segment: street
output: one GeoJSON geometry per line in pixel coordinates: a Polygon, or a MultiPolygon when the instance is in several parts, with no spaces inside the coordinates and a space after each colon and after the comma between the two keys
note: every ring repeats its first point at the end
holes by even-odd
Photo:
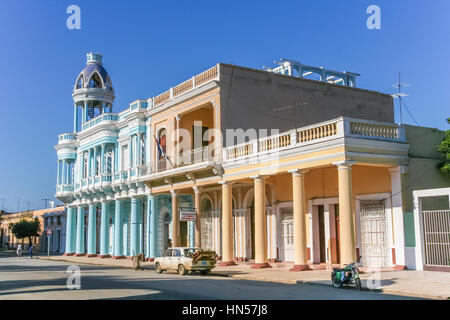
{"type": "Polygon", "coordinates": [[[263,300],[318,299],[324,299],[328,300],[341,299],[347,300],[358,299],[380,300],[385,299],[414,299],[414,298],[363,291],[363,293],[352,288],[342,289],[337,289],[323,285],[286,284],[271,282],[234,279],[218,276],[208,276],[192,275],[180,276],[175,273],[166,273],[158,274],[152,270],[136,271],[129,269],[115,267],[80,264],[81,274],[81,289],[68,289],[67,280],[70,274],[66,272],[70,263],[58,261],[31,259],[27,256],[20,257],[0,255],[0,300],[41,299],[145,299],[154,300],[169,299],[190,299],[199,300],[222,299],[228,300],[241,299],[263,300]]]}

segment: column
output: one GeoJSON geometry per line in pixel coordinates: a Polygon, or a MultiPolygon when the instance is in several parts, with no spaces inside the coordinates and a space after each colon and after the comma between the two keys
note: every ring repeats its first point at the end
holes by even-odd
{"type": "MultiPolygon", "coordinates": [[[[175,138],[176,139],[175,143],[176,143],[175,150],[175,154],[174,161],[175,159],[175,164],[178,165],[180,161],[179,162],[180,150],[180,129],[179,131],[181,118],[180,114],[175,116],[176,121],[176,125],[175,138]]],[[[194,149],[194,146],[193,147],[194,149]]]]}
{"type": "Polygon", "coordinates": [[[266,225],[267,221],[267,216],[265,202],[265,182],[263,177],[259,176],[254,176],[254,187],[255,221],[255,264],[251,267],[255,269],[270,267],[267,261],[267,245],[266,241],[267,237],[267,229],[266,225]]]}
{"type": "Polygon", "coordinates": [[[104,166],[105,168],[104,162],[105,164],[104,160],[105,156],[105,148],[106,146],[104,142],[102,145],[101,143],[101,153],[100,166],[100,170],[99,174],[103,174],[105,173],[104,166]]]}
{"type": "Polygon", "coordinates": [[[101,204],[101,217],[100,244],[100,257],[103,258],[108,258],[110,257],[109,252],[109,211],[108,204],[104,200],[101,204]]]}
{"type": "Polygon", "coordinates": [[[79,162],[80,168],[79,173],[80,171],[80,175],[79,179],[81,184],[81,181],[84,177],[84,152],[80,152],[82,153],[79,153],[80,160],[79,162]]]}
{"type": "Polygon", "coordinates": [[[139,237],[139,227],[137,210],[138,204],[138,199],[136,198],[132,198],[131,201],[131,223],[130,242],[131,240],[130,247],[131,255],[133,256],[138,254],[139,252],[139,243],[138,245],[139,237]]]}
{"type": "Polygon", "coordinates": [[[88,154],[88,173],[87,175],[88,177],[92,176],[92,149],[89,149],[88,154]]]}
{"type": "Polygon", "coordinates": [[[97,147],[94,147],[93,158],[93,168],[92,175],[95,176],[97,175],[97,147]]]}
{"type": "Polygon", "coordinates": [[[57,163],[57,185],[60,185],[61,184],[60,177],[61,166],[60,165],[61,160],[58,160],[57,163]]]}
{"type": "Polygon", "coordinates": [[[87,257],[95,257],[96,255],[96,233],[97,207],[95,204],[91,203],[92,204],[89,204],[88,227],[88,244],[87,257]]]}
{"type": "Polygon", "coordinates": [[[116,200],[115,203],[115,213],[114,236],[115,236],[114,243],[114,256],[111,258],[118,259],[124,259],[125,257],[123,254],[123,218],[122,214],[123,214],[122,210],[123,204],[121,200],[116,200]]]}
{"type": "Polygon", "coordinates": [[[86,101],[84,102],[83,113],[83,123],[87,122],[88,116],[88,102],[86,101]]]}
{"type": "Polygon", "coordinates": [[[343,265],[356,261],[356,251],[354,229],[354,218],[352,204],[352,186],[351,167],[352,163],[348,162],[335,163],[338,167],[338,181],[339,197],[340,241],[340,249],[341,265],[343,265]]]}
{"type": "Polygon", "coordinates": [[[180,242],[179,235],[179,221],[177,192],[175,191],[171,191],[172,199],[172,246],[175,247],[179,246],[180,242]]]}
{"type": "Polygon", "coordinates": [[[196,211],[195,232],[195,246],[199,248],[201,248],[201,221],[200,200],[200,191],[196,186],[194,189],[194,206],[196,211]]]}
{"type": "Polygon", "coordinates": [[[115,147],[114,150],[114,170],[112,171],[116,172],[120,170],[118,168],[119,152],[119,143],[117,142],[114,147],[115,147]]]}
{"type": "Polygon", "coordinates": [[[77,228],[76,233],[77,231],[76,242],[76,256],[81,256],[85,255],[84,240],[84,230],[85,226],[84,207],[80,206],[78,206],[77,211],[77,228]]]}
{"type": "Polygon", "coordinates": [[[150,231],[148,238],[149,245],[147,247],[149,251],[148,256],[152,261],[156,257],[157,253],[157,224],[158,220],[157,218],[156,197],[151,195],[147,199],[148,203],[147,212],[147,219],[148,223],[147,224],[150,231]]]}
{"type": "Polygon", "coordinates": [[[66,249],[64,255],[67,256],[73,255],[75,253],[75,249],[73,246],[75,235],[73,232],[73,227],[75,223],[75,208],[73,207],[68,207],[67,209],[66,230],[66,249]]]}
{"type": "MultiPolygon", "coordinates": [[[[131,135],[129,138],[129,167],[129,168],[133,167],[133,158],[132,154],[133,150],[133,142],[132,144],[133,139],[131,135]]],[[[127,167],[126,169],[128,169],[127,167]]]]}
{"type": "Polygon", "coordinates": [[[65,184],[70,184],[70,162],[68,161],[66,161],[66,167],[65,171],[66,169],[65,175],[66,173],[65,184]]]}
{"type": "Polygon", "coordinates": [[[72,132],[76,133],[78,130],[78,108],[76,104],[74,104],[74,131],[72,132]]]}
{"type": "Polygon", "coordinates": [[[222,187],[222,261],[220,266],[228,266],[235,265],[233,258],[233,245],[232,214],[232,186],[230,182],[225,181],[221,181],[222,187]]]}
{"type": "Polygon", "coordinates": [[[395,257],[395,262],[393,260],[394,268],[400,270],[406,269],[405,262],[405,250],[404,227],[403,211],[402,190],[402,179],[406,173],[406,166],[396,166],[398,167],[388,168],[390,174],[391,180],[392,207],[393,217],[393,233],[394,250],[393,257],[395,257]]]}
{"type": "Polygon", "coordinates": [[[305,213],[306,209],[305,204],[305,191],[304,182],[306,170],[293,170],[288,172],[292,173],[293,193],[293,205],[294,227],[294,266],[289,271],[300,271],[311,270],[307,263],[307,250],[306,227],[305,213]]]}
{"type": "Polygon", "coordinates": [[[135,166],[140,166],[141,164],[141,151],[140,153],[141,148],[140,144],[141,138],[141,133],[138,133],[136,136],[136,150],[135,154],[136,154],[135,160],[136,162],[135,166]]]}

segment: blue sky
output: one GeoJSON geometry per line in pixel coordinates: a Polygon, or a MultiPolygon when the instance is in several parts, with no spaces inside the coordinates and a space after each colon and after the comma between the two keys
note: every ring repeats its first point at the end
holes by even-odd
{"type": "MultiPolygon", "coordinates": [[[[110,74],[116,91],[115,112],[123,109],[133,100],[154,96],[219,62],[223,62],[258,68],[282,57],[300,61],[307,64],[360,73],[357,87],[389,93],[396,91],[392,86],[401,71],[403,81],[412,84],[404,90],[410,95],[405,101],[419,125],[447,129],[446,118],[450,116],[450,89],[448,77],[450,69],[450,25],[447,20],[450,13],[450,0],[346,1],[282,1],[123,1],[1,0],[0,8],[0,210],[5,197],[5,209],[17,211],[17,198],[20,197],[20,210],[27,210],[29,200],[31,209],[44,207],[43,198],[52,198],[55,192],[56,174],[56,152],[54,148],[58,134],[73,131],[73,106],[71,91],[77,76],[85,64],[85,54],[90,51],[101,52],[104,56],[104,65],[110,74]],[[81,7],[81,30],[68,30],[66,26],[66,7],[75,3],[81,7]],[[371,3],[381,7],[381,30],[366,29],[366,9],[371,3]]],[[[405,111],[403,118],[405,123],[415,124],[405,111]]]]}

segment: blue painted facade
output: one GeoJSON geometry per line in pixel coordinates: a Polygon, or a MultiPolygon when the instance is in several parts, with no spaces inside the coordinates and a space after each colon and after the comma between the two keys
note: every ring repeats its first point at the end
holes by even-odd
{"type": "MultiPolygon", "coordinates": [[[[171,195],[152,195],[149,189],[142,181],[150,164],[150,145],[153,138],[149,131],[151,120],[147,111],[151,102],[140,100],[134,101],[124,110],[118,113],[113,113],[114,90],[110,76],[102,64],[102,55],[89,53],[86,66],[78,76],[73,90],[74,108],[73,132],[58,135],[57,158],[56,197],[67,205],[68,211],[66,254],[70,254],[121,258],[135,254],[143,254],[149,259],[162,254],[167,245],[171,224],[165,225],[160,211],[171,211],[171,195]]],[[[188,231],[192,238],[189,242],[193,245],[194,226],[189,225],[188,231]]],[[[186,196],[186,200],[192,206],[192,196],[186,196]]],[[[173,213],[169,212],[169,222],[173,213]]]]}

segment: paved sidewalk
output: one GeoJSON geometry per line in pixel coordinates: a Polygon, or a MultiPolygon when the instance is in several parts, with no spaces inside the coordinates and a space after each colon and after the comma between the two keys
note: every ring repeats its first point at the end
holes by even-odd
{"type": "MultiPolygon", "coordinates": [[[[444,272],[407,270],[401,271],[393,271],[387,270],[375,273],[367,269],[363,275],[361,273],[362,285],[365,290],[369,290],[368,286],[378,292],[436,299],[450,299],[450,273],[444,272]]],[[[289,284],[300,284],[323,285],[331,286],[330,274],[330,270],[318,270],[299,272],[289,272],[290,264],[274,264],[272,268],[260,269],[251,269],[251,263],[239,263],[238,265],[226,267],[217,267],[212,270],[213,275],[229,277],[239,279],[277,282],[289,284]]],[[[67,256],[40,256],[36,258],[79,263],[132,268],[132,262],[128,259],[117,260],[109,258],[108,259],[67,256]]],[[[153,270],[153,262],[142,262],[144,269],[153,270]]]]}

